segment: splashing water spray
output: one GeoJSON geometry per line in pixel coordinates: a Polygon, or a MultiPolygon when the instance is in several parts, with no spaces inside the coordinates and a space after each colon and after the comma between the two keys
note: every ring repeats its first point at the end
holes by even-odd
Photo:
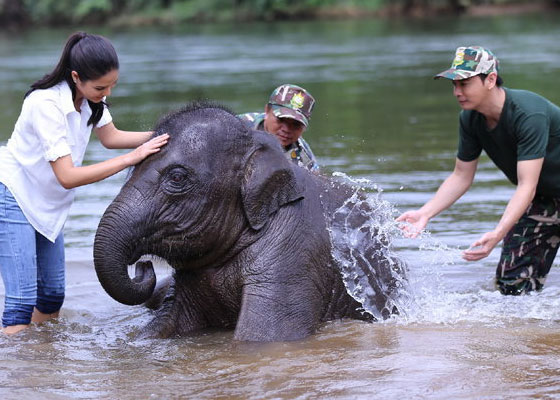
{"type": "Polygon", "coordinates": [[[329,229],[332,245],[333,256],[340,266],[340,270],[347,292],[362,305],[362,312],[369,314],[379,321],[397,314],[403,315],[409,308],[409,304],[412,300],[406,276],[406,265],[393,253],[391,239],[401,233],[393,217],[394,209],[390,203],[380,199],[381,189],[364,179],[352,179],[342,173],[335,172],[333,176],[342,178],[355,189],[352,195],[334,212],[329,229]],[[366,192],[368,186],[375,192],[366,192]]]}

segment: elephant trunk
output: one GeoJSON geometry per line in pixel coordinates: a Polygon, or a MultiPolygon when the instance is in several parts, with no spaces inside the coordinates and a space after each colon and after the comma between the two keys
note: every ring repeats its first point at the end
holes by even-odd
{"type": "Polygon", "coordinates": [[[94,241],[94,265],[99,280],[103,288],[112,298],[121,303],[129,305],[135,305],[142,304],[150,298],[154,290],[156,279],[153,267],[151,262],[137,262],[135,278],[131,279],[128,273],[128,265],[137,260],[143,254],[137,244],[142,235],[136,232],[138,224],[134,223],[126,212],[115,206],[115,201],[105,212],[99,224],[94,241]]]}

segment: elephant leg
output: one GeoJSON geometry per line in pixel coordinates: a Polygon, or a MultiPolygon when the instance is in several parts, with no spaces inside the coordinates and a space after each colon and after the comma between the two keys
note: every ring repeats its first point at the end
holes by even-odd
{"type": "Polygon", "coordinates": [[[237,319],[238,309],[226,306],[221,293],[212,287],[213,273],[186,273],[174,273],[173,281],[168,288],[160,308],[155,312],[155,316],[142,332],[142,337],[170,337],[176,335],[184,335],[207,328],[233,328],[237,319]]]}
{"type": "Polygon", "coordinates": [[[234,338],[241,341],[283,341],[300,340],[314,333],[319,325],[321,308],[320,296],[313,285],[303,285],[300,280],[296,285],[277,284],[245,286],[243,293],[242,306],[235,331],[234,338]]]}
{"type": "Polygon", "coordinates": [[[183,294],[181,290],[177,293],[177,286],[175,280],[172,279],[163,285],[161,289],[165,289],[165,295],[160,303],[160,307],[156,310],[154,318],[145,326],[140,334],[141,338],[166,338],[191,332],[203,329],[208,326],[207,322],[195,303],[183,294]]]}

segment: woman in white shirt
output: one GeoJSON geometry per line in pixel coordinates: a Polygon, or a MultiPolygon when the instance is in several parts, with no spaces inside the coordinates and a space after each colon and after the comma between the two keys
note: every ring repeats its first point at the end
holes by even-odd
{"type": "Polygon", "coordinates": [[[59,61],[54,70],[33,84],[25,97],[20,115],[7,145],[0,148],[0,267],[5,289],[5,305],[2,319],[3,333],[15,333],[25,328],[32,322],[41,322],[57,316],[64,300],[64,241],[62,232],[74,195],[75,187],[99,181],[141,161],[167,143],[168,135],[161,135],[151,139],[153,132],[127,132],[118,130],[112,122],[105,100],[117,82],[119,65],[117,54],[111,43],[105,37],[79,32],[69,37],[59,61]],[[81,166],[87,144],[93,128],[101,143],[109,149],[136,148],[130,152],[96,164],[81,166]]]}

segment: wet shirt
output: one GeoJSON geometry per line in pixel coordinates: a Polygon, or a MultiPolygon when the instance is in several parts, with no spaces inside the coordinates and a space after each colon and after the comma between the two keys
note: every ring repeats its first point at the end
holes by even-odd
{"type": "MultiPolygon", "coordinates": [[[[75,110],[70,86],[64,81],[50,88],[35,90],[25,98],[20,115],[15,125],[13,133],[5,146],[0,147],[0,181],[10,190],[30,224],[41,234],[53,242],[62,230],[74,197],[74,190],[65,189],[58,181],[49,162],[70,154],[75,167],[81,165],[92,129],[87,123],[92,113],[87,100],[82,101],[80,113],[75,110]]],[[[105,108],[97,127],[104,126],[112,121],[109,111],[105,108]]]]}
{"type": "MultiPolygon", "coordinates": [[[[319,168],[317,161],[310,147],[303,138],[299,138],[298,141],[288,146],[283,147],[285,156],[290,160],[298,165],[306,168],[311,171],[317,171],[319,168]]],[[[265,113],[245,113],[237,116],[244,121],[253,129],[264,131],[264,121],[265,113]]]]}
{"type": "Polygon", "coordinates": [[[485,117],[479,112],[472,110],[463,110],[460,115],[460,136],[457,157],[463,161],[471,161],[477,159],[483,150],[512,183],[517,185],[517,161],[545,158],[537,187],[537,194],[555,197],[560,197],[560,108],[545,98],[532,92],[523,90],[505,89],[506,97],[503,109],[497,126],[491,130],[487,129],[485,117]]]}

